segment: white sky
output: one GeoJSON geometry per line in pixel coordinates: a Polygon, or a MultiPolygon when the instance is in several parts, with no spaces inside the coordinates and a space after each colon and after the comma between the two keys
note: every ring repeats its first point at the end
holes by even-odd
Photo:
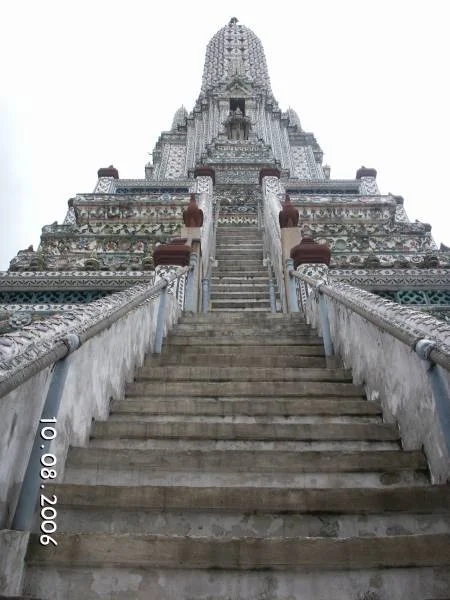
{"type": "Polygon", "coordinates": [[[377,168],[380,192],[402,195],[410,218],[432,223],[435,241],[450,245],[450,192],[445,182],[449,166],[450,108],[449,75],[450,44],[448,0],[409,1],[401,0],[329,0],[267,3],[246,1],[217,3],[195,0],[184,2],[127,0],[55,1],[3,0],[0,47],[0,269],[6,269],[15,253],[33,243],[36,249],[43,224],[64,220],[68,199],[77,193],[92,192],[98,168],[114,164],[123,178],[144,178],[144,167],[161,131],[170,128],[174,111],[183,103],[190,112],[199,93],[206,45],[210,38],[234,16],[256,33],[265,48],[272,88],[282,110],[290,106],[298,112],[303,128],[314,133],[324,152],[324,162],[331,165],[331,178],[353,178],[360,165],[377,168]]]}

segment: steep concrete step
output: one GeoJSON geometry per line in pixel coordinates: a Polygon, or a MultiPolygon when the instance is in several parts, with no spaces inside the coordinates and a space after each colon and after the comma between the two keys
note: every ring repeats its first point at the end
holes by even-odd
{"type": "Polygon", "coordinates": [[[448,533],[450,529],[449,489],[441,488],[434,494],[423,494],[428,488],[413,487],[384,490],[370,489],[310,490],[261,488],[261,502],[253,488],[187,488],[176,486],[98,486],[62,484],[50,487],[47,493],[58,497],[58,531],[94,531],[116,533],[148,533],[162,535],[202,535],[227,537],[246,536],[324,537],[379,536],[398,534],[410,534],[418,530],[422,533],[448,533]],[[355,519],[355,515],[364,515],[364,519],[355,519]],[[417,495],[418,501],[412,501],[417,495]]]}
{"type": "Polygon", "coordinates": [[[52,568],[49,564],[45,566],[29,565],[26,586],[29,590],[42,592],[46,600],[97,600],[117,597],[117,580],[121,585],[120,600],[137,600],[139,596],[149,600],[186,600],[198,599],[225,600],[263,599],[278,600],[296,599],[295,590],[301,590],[301,600],[318,600],[331,598],[335,600],[385,600],[379,594],[380,588],[390,600],[411,600],[413,591],[416,600],[449,600],[450,569],[446,567],[435,569],[428,567],[413,568],[361,569],[357,571],[300,569],[282,570],[273,569],[254,571],[229,571],[214,569],[136,569],[132,567],[122,567],[120,571],[106,567],[77,567],[73,569],[52,568]],[[96,592],[100,584],[101,596],[96,592]]]}
{"type": "Polygon", "coordinates": [[[345,416],[303,415],[243,415],[239,414],[229,415],[208,415],[203,414],[189,415],[182,413],[181,414],[161,415],[150,414],[144,415],[134,415],[130,414],[125,418],[121,415],[110,415],[107,422],[123,422],[166,423],[173,422],[196,423],[198,422],[211,424],[218,423],[249,424],[260,423],[264,424],[268,422],[274,425],[280,424],[284,425],[293,424],[333,424],[382,423],[381,419],[373,415],[349,415],[345,416]]]}
{"type": "Polygon", "coordinates": [[[212,281],[213,283],[218,280],[227,281],[231,279],[236,279],[244,281],[268,281],[268,277],[267,268],[260,265],[258,268],[249,270],[235,267],[232,269],[222,270],[217,267],[212,270],[212,281]]]}
{"type": "Polygon", "coordinates": [[[249,248],[239,247],[237,245],[235,250],[230,247],[221,249],[221,251],[216,253],[215,258],[221,262],[236,260],[240,261],[243,260],[253,260],[262,261],[263,257],[263,252],[262,248],[249,248]]]}
{"type": "Polygon", "coordinates": [[[424,471],[407,470],[392,472],[309,472],[305,473],[267,472],[195,471],[188,471],[180,469],[175,471],[162,471],[149,469],[144,466],[136,466],[131,469],[127,466],[119,466],[110,469],[93,466],[74,466],[66,469],[64,479],[65,483],[100,485],[157,485],[192,486],[196,487],[207,486],[247,487],[252,488],[262,487],[283,488],[355,488],[362,487],[367,488],[415,486],[420,487],[429,485],[429,479],[424,471]]]}
{"type": "Polygon", "coordinates": [[[160,567],[190,569],[235,569],[239,570],[270,569],[342,569],[346,570],[450,565],[450,534],[426,535],[398,535],[386,537],[350,538],[339,539],[329,538],[265,538],[251,537],[227,539],[204,537],[137,535],[96,533],[58,533],[58,547],[51,545],[44,547],[39,543],[39,534],[31,534],[27,557],[28,564],[72,567],[90,565],[117,567],[132,566],[139,569],[160,567]]]}
{"type": "Polygon", "coordinates": [[[244,274],[240,273],[235,275],[217,275],[217,269],[214,270],[211,280],[212,280],[212,285],[226,285],[230,284],[237,285],[268,285],[267,271],[264,267],[264,271],[260,269],[261,274],[257,276],[252,273],[248,274],[244,274]]]}
{"type": "Polygon", "coordinates": [[[241,300],[245,301],[258,300],[264,299],[268,301],[270,300],[269,294],[269,290],[267,289],[260,291],[253,290],[247,291],[237,290],[239,291],[225,290],[217,287],[211,290],[211,296],[212,300],[220,299],[229,300],[241,300]]]}
{"type": "Polygon", "coordinates": [[[240,254],[230,255],[226,252],[221,255],[216,255],[216,259],[218,263],[217,267],[222,269],[222,266],[228,266],[234,263],[240,266],[247,264],[254,265],[258,268],[264,267],[267,274],[267,267],[263,265],[263,251],[250,253],[249,253],[249,254],[241,252],[240,254]]]}
{"type": "Polygon", "coordinates": [[[213,272],[215,276],[218,273],[225,274],[228,272],[240,271],[244,271],[257,272],[258,271],[267,273],[267,268],[262,265],[262,260],[248,260],[250,259],[240,260],[233,259],[231,260],[221,260],[217,267],[216,267],[213,272]]]}
{"type": "Polygon", "coordinates": [[[305,319],[303,313],[292,313],[288,314],[278,313],[267,313],[259,315],[253,315],[246,313],[230,313],[225,311],[221,314],[204,313],[191,315],[183,315],[179,322],[182,323],[210,323],[214,326],[223,322],[251,324],[279,324],[284,323],[294,325],[298,323],[305,323],[305,319]]]}
{"type": "Polygon", "coordinates": [[[162,395],[179,396],[264,396],[271,395],[275,397],[279,395],[288,396],[306,396],[310,397],[319,396],[325,396],[362,397],[364,393],[362,386],[357,386],[349,383],[308,381],[284,382],[282,388],[279,382],[238,382],[180,381],[176,382],[166,381],[161,381],[156,385],[152,382],[141,381],[127,385],[127,396],[158,396],[162,395]]]}
{"type": "Polygon", "coordinates": [[[262,241],[256,238],[248,239],[232,238],[228,242],[223,239],[216,239],[216,255],[224,255],[230,250],[238,253],[245,254],[248,250],[249,252],[256,251],[263,252],[264,245],[262,241]]]}
{"type": "Polygon", "coordinates": [[[213,422],[180,420],[176,421],[148,422],[143,421],[121,420],[115,421],[111,419],[107,421],[96,421],[93,425],[91,432],[91,438],[158,438],[156,437],[195,439],[278,440],[334,440],[338,441],[353,440],[393,441],[399,439],[398,428],[394,424],[338,423],[275,423],[271,421],[252,423],[234,423],[219,421],[213,422]]]}
{"type": "Polygon", "coordinates": [[[89,441],[90,447],[102,448],[133,449],[141,450],[164,449],[171,450],[175,449],[192,450],[255,450],[262,451],[269,450],[302,452],[307,451],[346,451],[351,452],[395,450],[400,450],[399,440],[384,441],[348,440],[344,441],[324,440],[229,440],[201,439],[150,438],[146,439],[138,438],[131,439],[123,438],[96,438],[89,441]]]}
{"type": "Polygon", "coordinates": [[[111,409],[111,415],[120,414],[169,414],[188,415],[222,415],[279,416],[290,415],[319,416],[347,416],[351,415],[360,416],[368,415],[373,416],[378,416],[382,415],[381,408],[378,404],[364,400],[359,400],[340,398],[300,398],[296,399],[288,398],[257,397],[253,398],[201,397],[177,397],[158,396],[150,398],[127,398],[123,400],[113,402],[111,409]]]}
{"type": "Polygon", "coordinates": [[[140,381],[167,380],[173,382],[178,380],[199,382],[204,381],[233,381],[237,382],[246,381],[254,381],[259,382],[268,381],[272,382],[281,381],[317,381],[326,382],[330,381],[343,382],[352,382],[351,371],[342,369],[296,368],[225,367],[197,366],[193,367],[177,366],[152,366],[148,368],[144,366],[139,371],[136,380],[140,381]]]}
{"type": "Polygon", "coordinates": [[[273,367],[296,367],[300,368],[309,367],[318,367],[325,368],[326,364],[325,358],[321,356],[280,356],[276,355],[270,356],[250,356],[243,353],[236,355],[231,352],[230,354],[199,354],[191,352],[182,352],[157,355],[153,358],[147,359],[145,364],[149,367],[156,365],[216,366],[225,367],[258,367],[262,368],[273,367]]]}
{"type": "Polygon", "coordinates": [[[229,450],[176,450],[160,449],[146,450],[72,447],[69,452],[66,467],[129,468],[143,468],[161,471],[183,470],[190,471],[229,471],[235,473],[247,472],[264,473],[280,472],[293,473],[312,473],[393,472],[407,470],[426,471],[427,465],[422,453],[418,451],[406,451],[324,452],[257,451],[229,450]]]}
{"type": "Polygon", "coordinates": [[[279,346],[305,346],[310,344],[323,347],[323,343],[322,339],[313,335],[303,335],[275,336],[271,337],[266,335],[248,336],[241,336],[239,331],[231,335],[203,336],[199,335],[187,336],[173,336],[169,334],[166,340],[167,347],[180,346],[202,346],[200,345],[224,346],[269,346],[273,349],[279,346]]]}
{"type": "Polygon", "coordinates": [[[108,508],[123,507],[146,510],[165,511],[192,509],[216,512],[242,512],[248,514],[289,513],[368,514],[405,513],[426,514],[450,514],[450,485],[420,487],[374,488],[301,489],[297,488],[206,487],[160,486],[97,486],[69,484],[47,484],[47,494],[55,494],[58,498],[58,505],[77,507],[108,508]]]}
{"type": "Polygon", "coordinates": [[[258,283],[253,282],[241,281],[241,280],[230,282],[224,282],[219,280],[214,283],[217,290],[242,291],[268,291],[268,285],[267,281],[258,283]]]}
{"type": "MultiPolygon", "coordinates": [[[[236,358],[247,358],[253,361],[253,366],[258,366],[257,362],[259,358],[267,359],[267,357],[276,358],[291,358],[295,360],[310,356],[324,356],[323,344],[293,345],[280,345],[270,346],[235,344],[231,344],[216,345],[213,349],[210,344],[203,347],[198,347],[195,351],[195,356],[203,356],[210,355],[218,358],[216,365],[220,366],[220,356],[232,356],[236,358]]],[[[187,344],[179,344],[175,346],[164,346],[161,354],[151,355],[157,361],[160,356],[163,361],[166,357],[174,358],[175,360],[179,357],[192,355],[193,351],[192,347],[187,344]]]]}
{"type": "Polygon", "coordinates": [[[153,511],[121,507],[96,509],[91,507],[73,508],[58,504],[58,519],[59,531],[70,532],[90,532],[165,535],[206,536],[215,538],[258,537],[281,537],[289,538],[308,537],[341,538],[364,536],[412,535],[416,530],[423,534],[445,534],[450,532],[450,514],[402,514],[394,513],[378,515],[366,515],[362,518],[355,518],[355,514],[339,514],[331,515],[327,513],[285,514],[276,513],[268,514],[223,513],[219,511],[209,512],[192,508],[184,510],[166,512],[163,516],[153,511]]]}
{"type": "Polygon", "coordinates": [[[302,323],[292,324],[278,323],[258,324],[243,324],[237,329],[227,322],[211,324],[212,323],[185,323],[183,322],[178,324],[171,330],[170,335],[196,335],[203,334],[215,337],[226,335],[232,336],[237,335],[265,336],[270,335],[274,337],[278,335],[293,337],[300,336],[313,336],[317,337],[317,332],[307,325],[302,323]]]}
{"type": "Polygon", "coordinates": [[[270,312],[270,305],[264,306],[266,305],[260,306],[261,305],[256,306],[252,306],[246,305],[242,306],[222,307],[224,306],[215,307],[211,304],[210,312],[214,313],[215,312],[222,312],[225,310],[232,312],[232,311],[241,312],[246,311],[244,312],[253,313],[257,312],[261,313],[270,312]]]}
{"type": "Polygon", "coordinates": [[[239,309],[241,310],[258,309],[270,310],[270,303],[269,299],[265,300],[261,299],[253,300],[249,299],[245,300],[231,300],[216,298],[211,294],[211,302],[212,310],[219,309],[239,309]]]}
{"type": "Polygon", "coordinates": [[[165,423],[175,422],[194,423],[200,422],[207,424],[224,423],[241,424],[270,423],[274,425],[280,424],[284,425],[303,424],[370,424],[382,423],[379,417],[371,415],[324,416],[310,415],[243,415],[239,414],[231,415],[205,415],[203,414],[191,415],[182,414],[160,415],[151,414],[143,415],[129,415],[125,418],[121,415],[110,415],[107,422],[124,422],[165,423]]]}

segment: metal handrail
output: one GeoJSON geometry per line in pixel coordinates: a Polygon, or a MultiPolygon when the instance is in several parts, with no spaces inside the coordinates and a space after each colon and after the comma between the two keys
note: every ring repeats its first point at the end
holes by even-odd
{"type": "MultiPolygon", "coordinates": [[[[383,312],[372,306],[370,310],[366,310],[350,298],[345,292],[338,289],[336,285],[329,285],[323,280],[319,280],[305,274],[290,270],[290,276],[300,280],[315,289],[319,293],[332,298],[379,328],[415,350],[418,343],[421,339],[426,339],[426,336],[420,337],[412,333],[400,324],[388,322],[383,312]]],[[[427,349],[427,359],[431,360],[450,371],[450,353],[437,347],[436,343],[432,342],[433,345],[427,349]]],[[[341,282],[337,285],[350,291],[353,287],[341,282]]]]}
{"type": "Polygon", "coordinates": [[[206,273],[204,275],[202,283],[202,312],[207,313],[209,310],[209,302],[211,287],[212,269],[215,262],[216,250],[216,238],[220,209],[220,198],[216,196],[215,200],[214,213],[212,225],[212,241],[210,255],[208,258],[208,264],[206,273]]]}

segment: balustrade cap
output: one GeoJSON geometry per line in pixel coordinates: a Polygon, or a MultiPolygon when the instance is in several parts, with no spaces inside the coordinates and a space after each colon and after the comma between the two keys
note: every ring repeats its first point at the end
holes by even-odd
{"type": "Polygon", "coordinates": [[[186,245],[187,238],[178,238],[167,244],[161,244],[160,246],[156,247],[153,253],[153,262],[155,267],[161,265],[188,266],[190,261],[190,256],[192,249],[190,245],[186,245]]]}
{"type": "Polygon", "coordinates": [[[371,177],[376,179],[377,175],[377,173],[376,169],[371,168],[367,168],[363,166],[361,168],[357,170],[356,175],[356,179],[360,179],[363,177],[371,177]]]}
{"type": "Polygon", "coordinates": [[[290,252],[290,256],[294,261],[294,268],[296,269],[299,265],[311,263],[312,264],[325,264],[329,266],[331,258],[331,252],[329,248],[326,244],[317,244],[312,238],[304,237],[299,244],[293,247],[290,252]]]}
{"type": "Polygon", "coordinates": [[[98,174],[98,178],[107,177],[111,177],[115,179],[119,179],[119,174],[117,169],[113,167],[113,165],[108,166],[110,167],[104,168],[100,168],[97,173],[98,174]]]}
{"type": "Polygon", "coordinates": [[[265,177],[273,176],[278,178],[279,180],[280,176],[280,172],[279,169],[275,168],[264,168],[260,170],[259,177],[259,182],[260,186],[262,183],[262,179],[265,177]]]}
{"type": "Polygon", "coordinates": [[[213,185],[215,185],[215,172],[213,168],[205,166],[201,166],[203,167],[199,167],[194,170],[194,178],[202,176],[212,177],[213,185]]]}

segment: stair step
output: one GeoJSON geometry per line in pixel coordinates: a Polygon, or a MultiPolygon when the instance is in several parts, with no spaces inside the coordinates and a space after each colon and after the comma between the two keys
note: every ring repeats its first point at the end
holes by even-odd
{"type": "Polygon", "coordinates": [[[240,290],[236,291],[229,290],[223,290],[216,287],[211,289],[211,301],[214,302],[218,300],[235,300],[242,301],[263,300],[270,301],[269,293],[268,289],[260,291],[251,290],[249,291],[244,291],[240,290]]]}
{"type": "Polygon", "coordinates": [[[249,313],[264,313],[270,311],[270,306],[249,306],[227,307],[216,307],[212,306],[210,310],[211,313],[218,312],[222,312],[225,310],[230,311],[238,311],[240,312],[245,311],[249,313]]]}
{"type": "Polygon", "coordinates": [[[352,382],[351,371],[340,369],[302,368],[288,368],[232,367],[221,367],[199,366],[192,367],[178,366],[154,366],[148,367],[144,366],[138,371],[137,381],[167,380],[173,382],[178,380],[187,381],[233,381],[237,382],[244,381],[252,381],[259,382],[268,381],[272,382],[279,381],[335,381],[352,382]]]}
{"type": "Polygon", "coordinates": [[[280,393],[284,396],[306,396],[310,397],[317,396],[328,396],[361,397],[365,394],[362,386],[358,386],[348,383],[339,382],[301,381],[283,383],[282,390],[279,382],[260,382],[256,381],[248,382],[241,381],[237,382],[227,381],[220,382],[198,381],[159,381],[157,385],[152,382],[141,381],[127,384],[127,396],[158,396],[162,395],[179,396],[261,396],[265,395],[277,397],[280,393]]]}
{"type": "Polygon", "coordinates": [[[262,336],[269,336],[274,337],[278,335],[287,336],[294,338],[297,336],[308,337],[317,337],[317,332],[305,324],[299,323],[293,326],[282,323],[278,324],[250,324],[242,325],[238,328],[232,328],[228,322],[214,324],[204,323],[197,324],[191,323],[180,323],[173,328],[170,333],[171,336],[194,335],[203,334],[210,337],[219,337],[225,335],[230,336],[239,335],[251,335],[255,337],[262,336]]]}
{"type": "Polygon", "coordinates": [[[405,512],[419,514],[429,514],[433,512],[440,514],[450,514],[450,485],[445,485],[424,487],[311,489],[262,487],[257,489],[249,487],[139,486],[100,486],[65,484],[47,484],[47,493],[58,495],[58,505],[77,507],[108,508],[124,507],[135,509],[162,511],[173,511],[187,509],[193,509],[216,512],[241,512],[249,514],[286,513],[292,514],[307,513],[350,514],[380,514],[405,512]]]}
{"type": "Polygon", "coordinates": [[[416,530],[428,534],[450,533],[450,509],[444,504],[449,495],[444,489],[439,489],[440,494],[422,494],[427,488],[370,489],[306,490],[261,488],[261,498],[250,488],[196,488],[172,486],[98,486],[62,484],[50,487],[48,494],[58,496],[58,531],[91,531],[117,533],[143,533],[161,535],[198,535],[216,537],[268,536],[299,537],[328,537],[383,536],[397,534],[411,534],[416,530]],[[419,502],[412,502],[404,495],[405,490],[411,497],[418,496],[419,502]],[[364,519],[355,519],[355,515],[364,515],[364,519]],[[165,515],[161,519],[160,510],[165,515]]]}
{"type": "Polygon", "coordinates": [[[255,276],[253,273],[249,274],[245,274],[239,273],[235,275],[217,275],[217,269],[213,269],[213,274],[211,279],[212,283],[212,287],[219,285],[247,285],[251,284],[260,286],[264,285],[268,287],[268,278],[266,269],[261,270],[261,276],[255,276]]]}
{"type": "Polygon", "coordinates": [[[157,449],[208,450],[256,450],[261,451],[270,450],[303,452],[308,451],[339,451],[351,452],[396,450],[400,448],[399,440],[382,441],[350,440],[341,441],[327,440],[228,440],[202,439],[150,438],[146,439],[138,438],[129,439],[125,438],[98,438],[90,440],[88,447],[147,450],[157,449]]]}
{"type": "MultiPolygon", "coordinates": [[[[231,338],[228,344],[217,344],[213,347],[209,345],[198,346],[195,350],[196,355],[200,356],[205,355],[217,356],[226,355],[232,355],[236,357],[247,357],[255,360],[259,357],[289,357],[296,358],[306,356],[324,356],[324,350],[322,342],[309,343],[300,345],[260,345],[256,342],[248,344],[242,343],[242,340],[238,340],[239,343],[234,343],[231,338]]],[[[163,347],[161,355],[157,354],[152,357],[160,357],[171,356],[176,357],[189,355],[194,351],[192,346],[188,343],[183,343],[183,340],[179,340],[176,345],[170,345],[166,342],[163,347]]]]}
{"type": "Polygon", "coordinates": [[[76,484],[107,485],[162,485],[185,486],[220,486],[256,488],[260,487],[287,488],[349,488],[368,487],[377,488],[387,486],[391,487],[414,486],[421,487],[429,485],[427,475],[424,471],[407,470],[392,472],[309,472],[305,473],[265,472],[191,471],[187,471],[180,469],[176,471],[158,471],[136,465],[132,470],[127,466],[119,466],[109,469],[99,468],[95,466],[76,466],[65,469],[65,482],[76,484]]]}
{"type": "Polygon", "coordinates": [[[334,440],[338,441],[355,440],[393,441],[399,439],[397,427],[392,424],[338,423],[275,423],[270,421],[253,423],[238,423],[218,421],[214,422],[180,420],[176,421],[151,422],[126,420],[110,421],[96,421],[93,425],[91,432],[91,438],[151,438],[217,439],[256,440],[334,440]]]}
{"type": "Polygon", "coordinates": [[[112,414],[158,414],[213,415],[262,415],[266,416],[275,415],[339,416],[358,415],[381,415],[381,407],[375,403],[364,400],[325,398],[300,398],[296,399],[288,398],[263,398],[192,397],[184,396],[184,398],[161,396],[149,398],[128,398],[124,400],[116,401],[112,404],[112,414]]]}
{"type": "Polygon", "coordinates": [[[90,507],[76,508],[65,507],[58,504],[58,530],[66,532],[90,532],[165,535],[179,536],[181,532],[186,536],[205,536],[217,538],[255,537],[279,537],[292,538],[305,537],[342,538],[362,536],[386,536],[395,534],[412,535],[414,531],[419,531],[423,534],[444,534],[450,532],[450,515],[432,514],[400,514],[366,515],[362,518],[355,518],[355,514],[340,514],[330,515],[326,513],[310,514],[257,514],[210,512],[198,510],[194,507],[184,510],[166,512],[163,517],[154,511],[131,510],[127,507],[122,507],[94,509],[90,507]]]}
{"type": "Polygon", "coordinates": [[[323,347],[323,343],[322,339],[313,335],[283,336],[277,336],[271,337],[266,335],[250,336],[242,337],[237,330],[236,335],[225,335],[212,337],[199,335],[187,336],[173,336],[169,335],[166,340],[167,347],[178,346],[200,346],[205,345],[220,346],[224,345],[227,346],[266,346],[271,348],[272,352],[276,352],[279,346],[293,346],[293,352],[298,345],[305,346],[310,344],[323,347]]]}
{"type": "Polygon", "coordinates": [[[157,355],[157,358],[147,359],[145,364],[149,367],[156,365],[216,366],[225,367],[251,366],[260,368],[277,367],[295,367],[299,368],[310,367],[320,367],[325,368],[325,358],[321,356],[279,356],[275,355],[271,356],[249,356],[244,353],[237,355],[232,353],[228,354],[201,354],[189,352],[176,353],[172,353],[157,355]]]}
{"type": "Polygon", "coordinates": [[[301,313],[292,313],[288,314],[278,313],[273,313],[269,312],[261,315],[250,315],[244,312],[230,313],[224,310],[223,313],[203,313],[191,315],[185,313],[180,319],[179,323],[209,323],[214,326],[225,322],[251,324],[255,323],[262,324],[286,324],[295,325],[299,323],[305,323],[305,316],[301,313]]]}
{"type": "Polygon", "coordinates": [[[396,472],[408,469],[425,471],[427,467],[423,454],[419,451],[405,451],[401,450],[374,452],[293,452],[285,451],[201,450],[176,450],[160,449],[146,450],[72,447],[69,452],[66,467],[129,468],[143,468],[159,471],[183,470],[188,471],[227,471],[235,473],[247,472],[264,473],[280,472],[293,473],[324,473],[377,472],[396,472]]]}
{"type": "Polygon", "coordinates": [[[376,537],[335,539],[325,538],[298,538],[292,539],[251,537],[227,539],[204,537],[140,535],[134,534],[83,533],[76,534],[59,532],[57,536],[58,547],[51,545],[44,547],[39,543],[39,534],[31,534],[27,558],[29,564],[72,567],[89,565],[106,567],[132,566],[139,569],[160,567],[184,569],[235,569],[239,570],[286,569],[373,569],[398,567],[441,566],[450,564],[450,534],[376,537]]]}
{"type": "Polygon", "coordinates": [[[236,266],[232,269],[221,270],[219,267],[215,267],[212,271],[212,285],[216,280],[228,281],[232,279],[248,282],[251,281],[263,281],[268,283],[268,273],[267,268],[260,265],[258,268],[250,269],[237,268],[236,266]]]}
{"type": "Polygon", "coordinates": [[[253,300],[249,299],[245,300],[213,299],[215,300],[211,300],[211,305],[213,310],[216,308],[222,309],[227,308],[249,309],[256,308],[263,308],[266,310],[270,310],[270,303],[269,299],[259,299],[253,300]]]}

